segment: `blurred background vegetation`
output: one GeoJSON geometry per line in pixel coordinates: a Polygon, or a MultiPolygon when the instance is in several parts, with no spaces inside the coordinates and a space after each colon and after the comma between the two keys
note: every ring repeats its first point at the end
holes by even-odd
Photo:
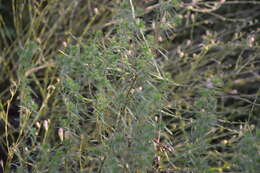
{"type": "Polygon", "coordinates": [[[152,172],[215,173],[230,172],[255,173],[260,170],[260,136],[259,125],[260,101],[259,97],[260,75],[260,24],[260,1],[213,0],[215,1],[198,0],[49,0],[0,0],[0,161],[1,172],[152,172]]]}

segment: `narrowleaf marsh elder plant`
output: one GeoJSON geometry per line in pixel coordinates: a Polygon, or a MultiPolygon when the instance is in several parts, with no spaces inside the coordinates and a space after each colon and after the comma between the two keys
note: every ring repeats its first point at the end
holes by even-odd
{"type": "Polygon", "coordinates": [[[156,65],[152,44],[154,39],[142,37],[143,41],[138,40],[133,34],[131,27],[135,27],[136,31],[140,30],[140,37],[143,34],[134,21],[131,23],[122,23],[116,28],[117,33],[114,37],[102,44],[101,39],[99,34],[90,42],[69,46],[57,60],[60,66],[60,94],[66,110],[63,116],[60,116],[58,121],[63,129],[67,129],[79,137],[84,135],[85,144],[92,147],[86,147],[84,152],[88,152],[88,156],[82,156],[92,158],[92,161],[85,158],[86,161],[79,160],[82,169],[87,169],[87,162],[97,162],[98,168],[104,172],[134,172],[138,170],[143,171],[151,170],[155,153],[153,141],[156,135],[157,125],[155,121],[155,114],[159,112],[164,103],[164,96],[167,83],[156,65]],[[91,107],[91,111],[86,110],[91,107]]]}

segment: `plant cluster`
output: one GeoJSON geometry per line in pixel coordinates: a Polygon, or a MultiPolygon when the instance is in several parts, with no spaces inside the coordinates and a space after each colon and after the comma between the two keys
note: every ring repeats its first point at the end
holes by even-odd
{"type": "Polygon", "coordinates": [[[259,55],[260,51],[259,40],[259,17],[260,3],[256,1],[240,1],[228,0],[214,1],[194,0],[190,1],[168,0],[105,0],[87,1],[83,0],[69,1],[65,0],[55,1],[28,1],[22,0],[0,1],[0,168],[0,172],[105,172],[112,173],[117,172],[136,173],[143,172],[218,173],[231,172],[254,173],[260,170],[260,135],[258,114],[260,110],[259,89],[259,55]]]}

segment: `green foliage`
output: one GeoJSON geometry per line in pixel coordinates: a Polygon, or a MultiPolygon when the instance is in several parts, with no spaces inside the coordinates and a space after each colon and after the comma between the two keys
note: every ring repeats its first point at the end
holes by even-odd
{"type": "Polygon", "coordinates": [[[109,1],[99,0],[86,3],[82,1],[57,1],[35,2],[14,0],[10,5],[13,15],[5,15],[8,3],[0,1],[0,39],[0,117],[0,168],[5,172],[93,172],[98,173],[183,172],[206,173],[238,172],[255,173],[260,169],[259,160],[259,61],[259,33],[257,17],[259,8],[249,0],[247,6],[234,1],[218,1],[214,2],[202,1],[187,3],[179,0],[149,1],[130,0],[126,1],[117,0],[109,1]]]}

